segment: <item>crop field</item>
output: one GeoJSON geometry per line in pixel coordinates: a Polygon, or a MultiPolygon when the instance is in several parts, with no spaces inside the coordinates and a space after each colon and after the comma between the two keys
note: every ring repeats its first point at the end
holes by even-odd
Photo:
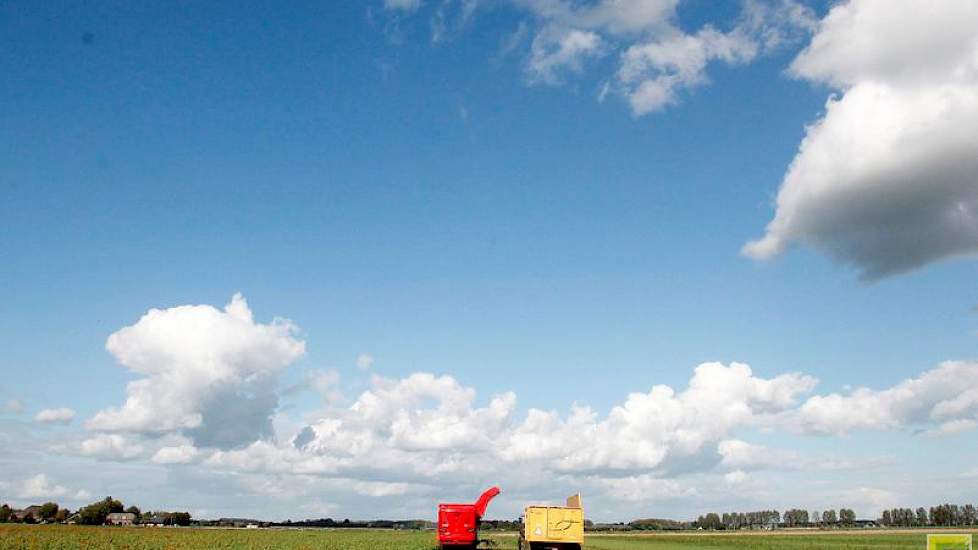
{"type": "MultiPolygon", "coordinates": [[[[348,530],[249,530],[181,528],[171,529],[0,525],[0,550],[205,550],[216,549],[239,550],[432,550],[436,548],[433,532],[348,530]]],[[[727,549],[792,550],[840,549],[844,550],[925,549],[926,532],[873,532],[726,534],[588,535],[586,550],[723,550],[727,549]]],[[[512,535],[493,535],[499,549],[516,549],[516,538],[512,535]]]]}

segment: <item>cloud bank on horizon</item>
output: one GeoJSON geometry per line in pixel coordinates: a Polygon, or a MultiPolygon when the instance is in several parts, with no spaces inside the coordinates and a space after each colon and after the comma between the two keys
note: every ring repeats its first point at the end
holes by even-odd
{"type": "MultiPolygon", "coordinates": [[[[426,498],[492,479],[518,494],[565,482],[586,488],[595,500],[655,501],[698,496],[719,480],[727,487],[739,486],[761,471],[858,469],[876,466],[886,457],[814,456],[791,448],[776,448],[743,439],[757,433],[780,433],[797,437],[831,437],[867,431],[922,431],[938,436],[974,429],[978,423],[978,362],[950,361],[885,389],[856,388],[842,393],[815,394],[817,379],[797,372],[761,378],[746,364],[705,363],[696,367],[685,389],[654,384],[649,390],[631,393],[605,415],[582,403],[568,403],[568,413],[529,407],[521,414],[513,391],[491,396],[486,400],[452,376],[417,372],[396,380],[372,374],[368,385],[350,405],[309,383],[306,389],[322,397],[319,409],[298,414],[277,408],[278,400],[292,388],[282,388],[277,377],[305,352],[294,323],[278,318],[267,324],[256,321],[244,297],[237,293],[223,309],[201,304],[151,310],[135,323],[112,334],[105,345],[123,367],[143,377],[128,384],[124,404],[98,412],[84,424],[87,432],[77,443],[50,447],[61,455],[171,468],[189,468],[218,476],[232,474],[251,491],[270,492],[304,484],[373,499],[397,496],[426,498]],[[249,393],[262,391],[266,398],[254,400],[249,393]],[[219,405],[234,413],[212,412],[219,405]]],[[[25,480],[20,494],[71,498],[72,492],[44,476],[25,480]]],[[[326,387],[338,392],[338,374],[330,374],[326,387]]]]}

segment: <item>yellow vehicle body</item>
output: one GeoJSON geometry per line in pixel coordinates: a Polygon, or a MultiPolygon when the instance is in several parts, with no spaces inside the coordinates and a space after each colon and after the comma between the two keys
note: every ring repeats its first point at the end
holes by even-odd
{"type": "Polygon", "coordinates": [[[584,513],[580,494],[568,498],[566,507],[530,506],[525,509],[523,531],[523,539],[532,547],[548,547],[547,543],[552,543],[560,547],[565,546],[578,547],[584,544],[584,513]]]}

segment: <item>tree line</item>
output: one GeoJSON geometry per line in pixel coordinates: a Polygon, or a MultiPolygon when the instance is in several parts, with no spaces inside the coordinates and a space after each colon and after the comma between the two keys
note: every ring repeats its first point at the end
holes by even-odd
{"type": "MultiPolygon", "coordinates": [[[[795,508],[787,510],[782,513],[774,510],[751,512],[710,513],[699,516],[690,526],[697,529],[722,530],[769,527],[851,527],[857,524],[855,512],[847,507],[838,510],[810,511],[795,508]]],[[[951,504],[944,504],[928,508],[920,507],[915,509],[905,508],[896,508],[883,511],[880,518],[874,521],[877,525],[889,527],[968,526],[978,525],[978,508],[970,503],[962,506],[951,504]]]]}
{"type": "Polygon", "coordinates": [[[188,512],[148,512],[144,513],[136,506],[124,507],[123,503],[109,496],[104,499],[80,508],[74,513],[54,502],[48,502],[38,507],[29,507],[30,511],[22,511],[13,509],[7,504],[0,505],[0,523],[75,523],[83,525],[106,525],[109,514],[125,512],[133,514],[135,523],[147,522],[160,523],[167,525],[189,526],[193,520],[188,512]]]}
{"type": "Polygon", "coordinates": [[[761,528],[788,527],[832,526],[850,527],[856,525],[856,516],[854,510],[847,508],[840,508],[837,513],[834,509],[823,512],[794,509],[784,510],[783,514],[776,510],[766,510],[751,512],[709,513],[698,517],[693,524],[694,528],[713,530],[727,530],[761,528]]]}
{"type": "Polygon", "coordinates": [[[962,506],[951,504],[944,504],[927,508],[919,507],[914,510],[907,508],[896,508],[883,511],[879,523],[886,526],[912,527],[923,526],[972,526],[978,524],[978,511],[974,505],[968,504],[962,506]]]}

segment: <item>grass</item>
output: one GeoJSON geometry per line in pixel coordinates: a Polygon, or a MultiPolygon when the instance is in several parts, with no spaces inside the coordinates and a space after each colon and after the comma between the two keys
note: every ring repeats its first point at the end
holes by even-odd
{"type": "MultiPolygon", "coordinates": [[[[261,530],[85,527],[52,525],[44,526],[0,525],[0,550],[208,550],[215,549],[238,550],[434,550],[434,532],[350,530],[261,530]]],[[[841,532],[698,534],[588,535],[585,550],[723,550],[732,549],[783,550],[807,550],[838,549],[842,550],[925,549],[926,531],[889,531],[841,532]]],[[[515,549],[515,536],[495,535],[500,550],[515,549]]]]}

